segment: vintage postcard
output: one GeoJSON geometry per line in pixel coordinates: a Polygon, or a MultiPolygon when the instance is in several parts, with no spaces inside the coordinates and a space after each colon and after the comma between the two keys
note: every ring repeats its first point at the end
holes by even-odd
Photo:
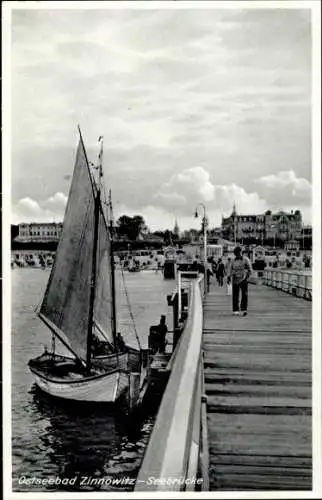
{"type": "Polygon", "coordinates": [[[3,339],[4,499],[200,498],[317,498],[321,496],[321,251],[320,6],[318,1],[150,1],[121,2],[70,1],[3,2],[3,241],[4,305],[3,339]]]}

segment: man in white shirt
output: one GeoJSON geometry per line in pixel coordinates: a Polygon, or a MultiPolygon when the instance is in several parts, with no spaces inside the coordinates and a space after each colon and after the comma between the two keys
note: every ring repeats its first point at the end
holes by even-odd
{"type": "Polygon", "coordinates": [[[232,298],[233,314],[238,315],[247,316],[248,298],[248,281],[252,271],[251,263],[248,257],[242,255],[241,247],[236,247],[234,250],[235,258],[231,264],[231,268],[230,273],[232,284],[232,298]],[[239,304],[239,297],[241,291],[241,300],[239,304]]]}

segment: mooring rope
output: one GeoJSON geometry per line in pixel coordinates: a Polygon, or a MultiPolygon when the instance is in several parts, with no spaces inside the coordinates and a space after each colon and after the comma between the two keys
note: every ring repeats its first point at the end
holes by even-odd
{"type": "Polygon", "coordinates": [[[133,323],[134,331],[138,345],[138,346],[141,351],[141,343],[138,335],[132,310],[129,298],[125,279],[123,266],[121,264],[121,269],[124,286],[125,293],[129,310],[130,316],[132,320],[133,323]]]}

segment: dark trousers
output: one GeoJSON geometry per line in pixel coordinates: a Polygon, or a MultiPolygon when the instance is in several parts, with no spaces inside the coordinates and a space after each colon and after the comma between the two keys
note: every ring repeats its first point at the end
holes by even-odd
{"type": "Polygon", "coordinates": [[[217,281],[219,286],[223,286],[223,275],[219,274],[217,274],[217,281]]]}
{"type": "Polygon", "coordinates": [[[247,280],[245,280],[238,284],[234,283],[233,282],[232,288],[232,292],[233,312],[235,312],[241,310],[242,311],[247,311],[248,299],[248,284],[247,280]],[[241,291],[241,296],[240,309],[239,308],[239,297],[241,291]]]}
{"type": "Polygon", "coordinates": [[[212,274],[211,273],[207,271],[207,289],[208,293],[210,289],[210,279],[212,274]]]}

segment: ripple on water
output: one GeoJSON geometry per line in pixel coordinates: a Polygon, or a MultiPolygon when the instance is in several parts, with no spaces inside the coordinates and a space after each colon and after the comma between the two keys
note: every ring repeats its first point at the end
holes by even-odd
{"type": "MultiPolygon", "coordinates": [[[[27,365],[29,359],[40,354],[44,345],[51,346],[51,336],[36,316],[34,309],[39,303],[50,273],[27,269],[15,269],[12,273],[12,465],[14,491],[97,491],[132,491],[133,484],[124,484],[124,479],[131,479],[135,478],[141,463],[146,445],[153,426],[153,414],[135,418],[129,418],[114,409],[79,405],[52,399],[35,388],[32,376],[27,365]],[[60,478],[78,478],[74,486],[59,485],[49,486],[18,484],[21,476],[28,478],[35,477],[39,479],[60,478]],[[105,483],[81,486],[79,478],[83,475],[94,478],[106,479],[105,483]],[[116,485],[110,483],[111,478],[120,482],[116,485]]],[[[142,343],[145,344],[149,325],[158,321],[160,315],[166,312],[166,295],[172,291],[174,283],[163,280],[162,275],[153,273],[139,273],[135,276],[129,274],[126,278],[133,313],[136,319],[136,324],[142,343]]],[[[133,335],[133,326],[129,318],[125,298],[119,293],[123,286],[118,275],[118,286],[120,322],[126,324],[125,338],[132,345],[136,345],[133,335]]]]}

